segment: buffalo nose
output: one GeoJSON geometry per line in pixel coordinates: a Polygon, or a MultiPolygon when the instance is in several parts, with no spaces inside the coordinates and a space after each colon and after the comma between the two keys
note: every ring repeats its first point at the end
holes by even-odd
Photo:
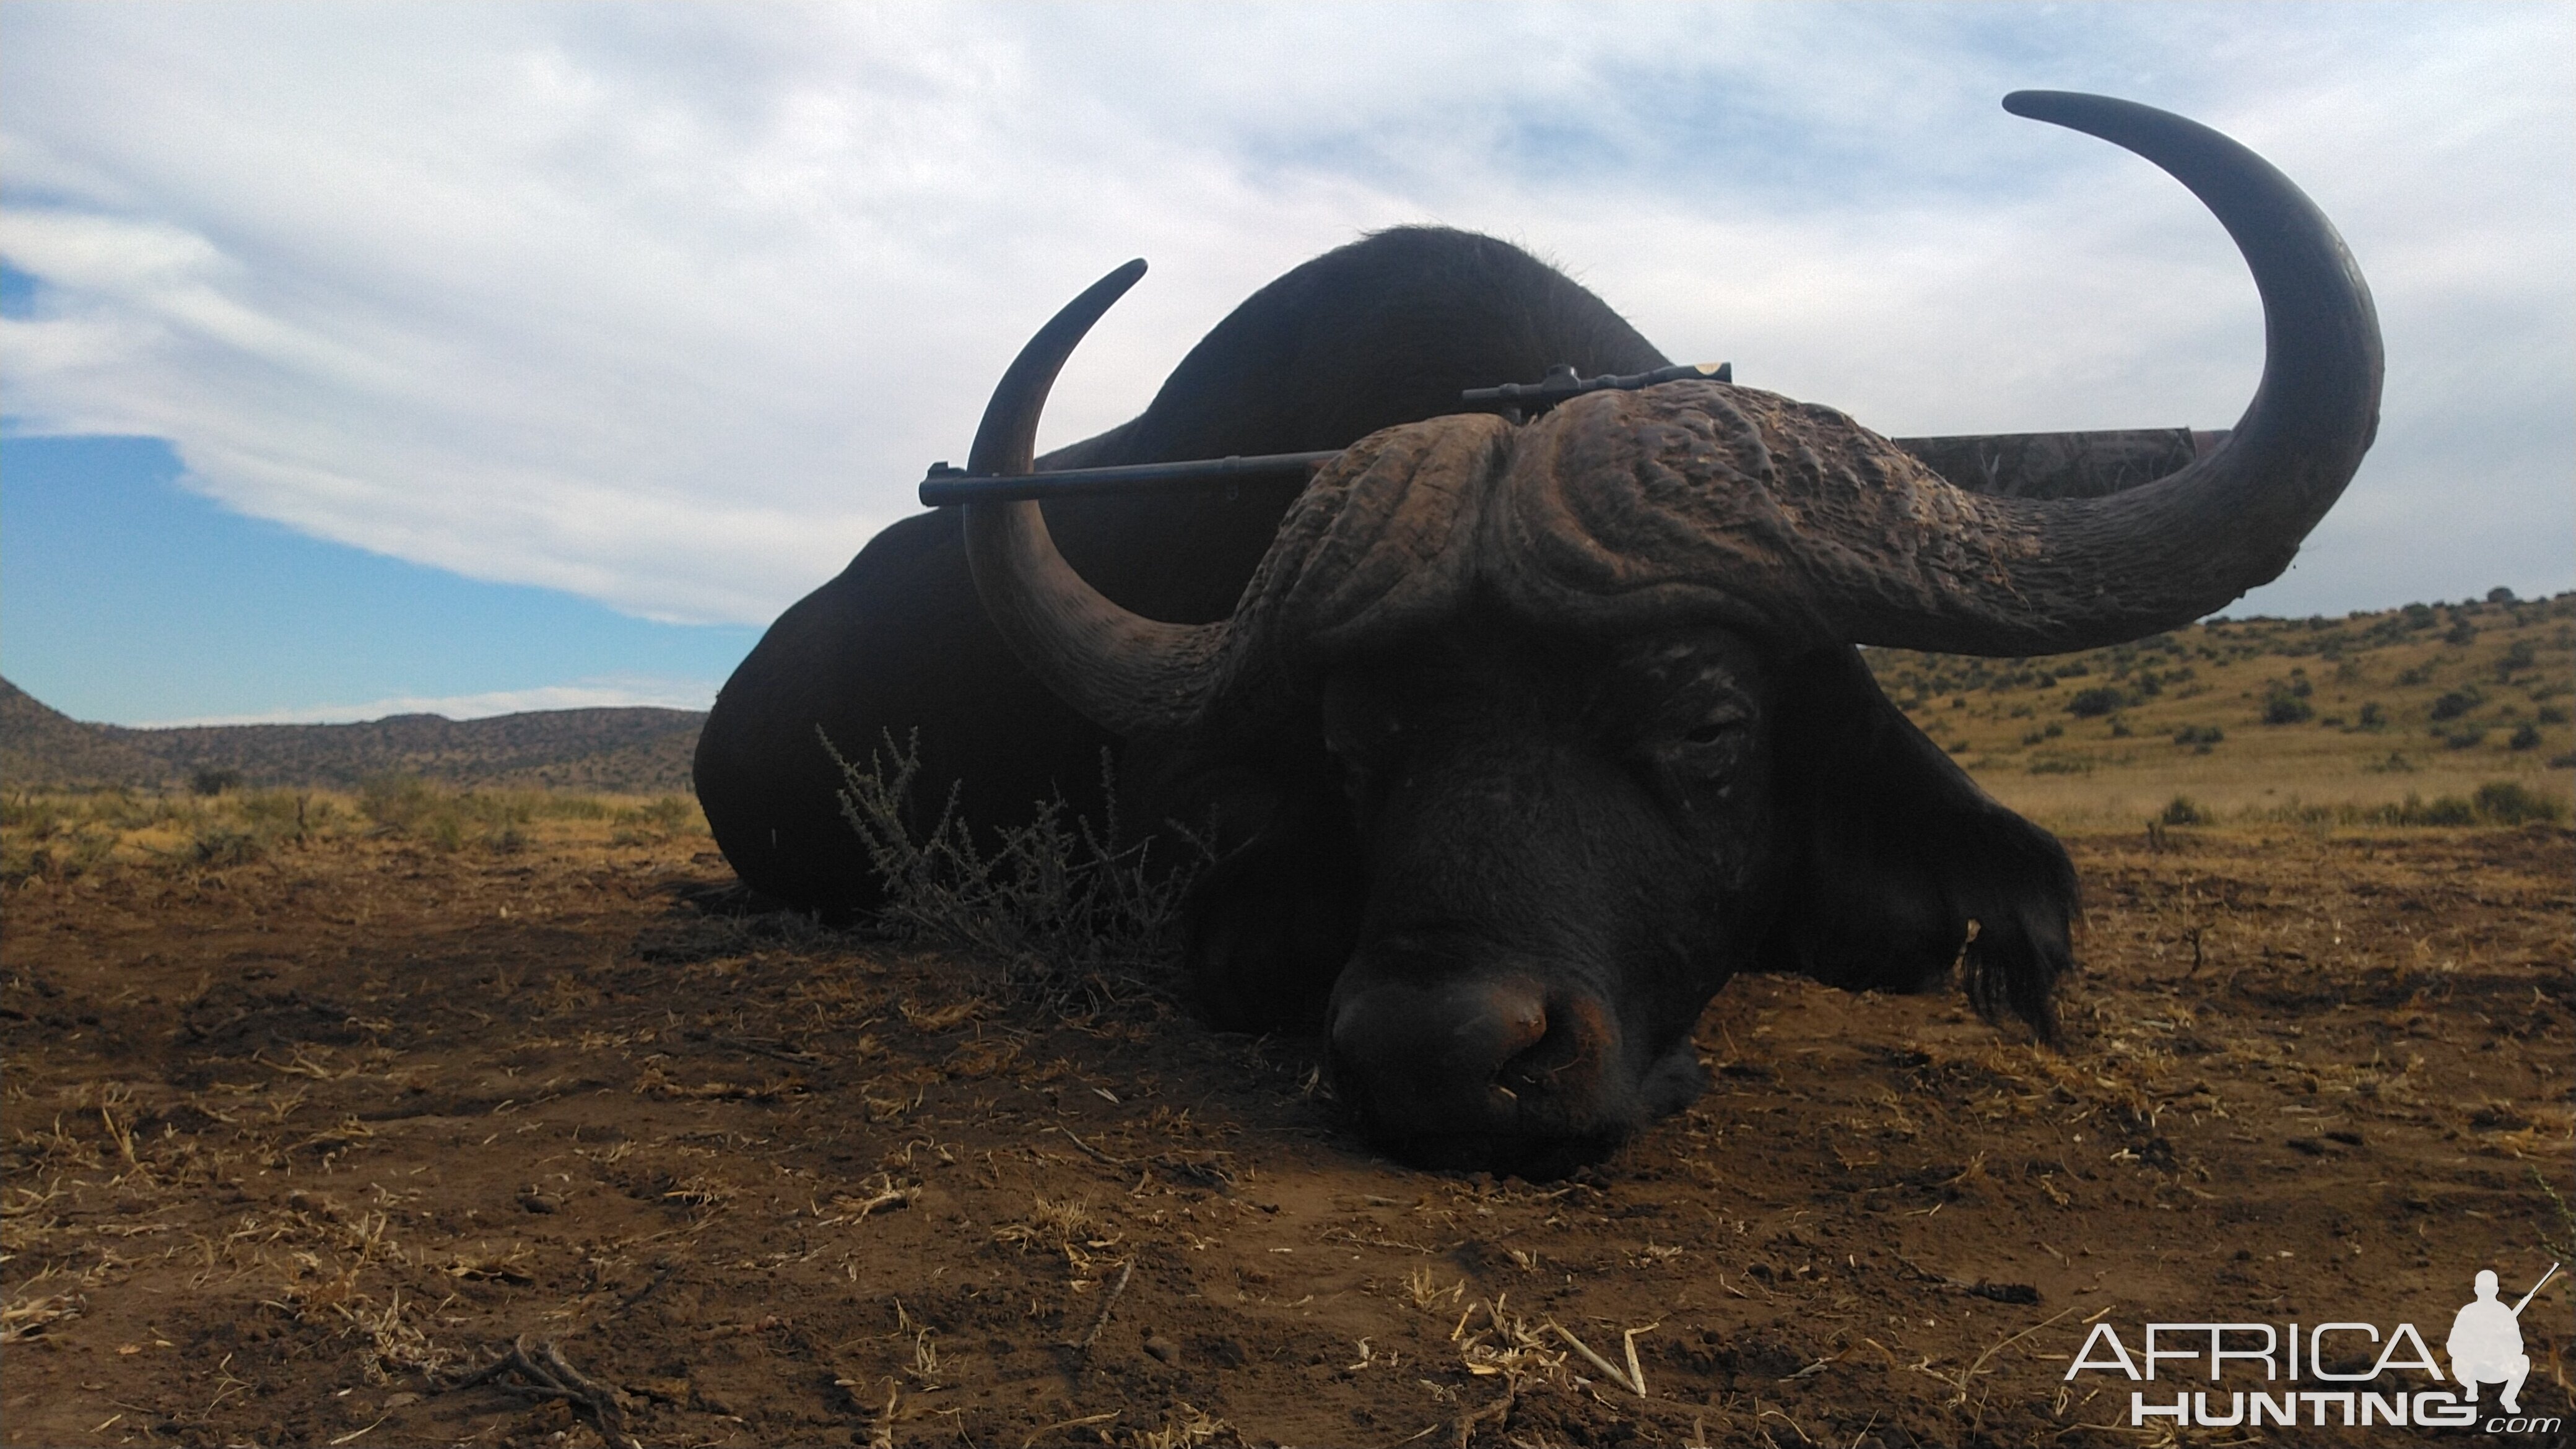
{"type": "Polygon", "coordinates": [[[1336,1087],[1370,1134],[1434,1165],[1483,1165],[1501,1143],[1587,1115],[1581,1104],[1593,1085],[1584,1066],[1602,1060],[1606,1022],[1572,1002],[1552,1006],[1548,995],[1535,981],[1486,980],[1424,983],[1388,979],[1366,985],[1338,1002],[1332,1018],[1330,1049],[1336,1087]]]}

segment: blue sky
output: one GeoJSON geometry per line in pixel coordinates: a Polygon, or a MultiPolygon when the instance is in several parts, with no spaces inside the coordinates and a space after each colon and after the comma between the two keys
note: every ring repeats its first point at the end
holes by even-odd
{"type": "Polygon", "coordinates": [[[0,575],[8,595],[0,620],[0,656],[12,681],[75,715],[142,721],[177,718],[368,717],[420,708],[467,714],[616,702],[704,707],[706,679],[721,679],[758,636],[754,626],[654,624],[561,591],[486,582],[340,545],[234,512],[178,483],[183,465],[159,438],[15,438],[0,441],[0,575]],[[280,690],[317,687],[337,692],[320,708],[278,705],[280,690]]]}
{"type": "Polygon", "coordinates": [[[2391,358],[2381,442],[2290,573],[2233,611],[2324,612],[2576,583],[2576,14],[2569,5],[1845,5],[1260,7],[631,5],[65,6],[9,2],[0,29],[0,673],[75,715],[131,723],[705,701],[764,623],[899,516],[927,460],[961,455],[990,382],[1033,325],[1108,266],[1141,253],[1156,267],[1067,369],[1045,441],[1070,440],[1133,414],[1174,361],[1235,302],[1289,266],[1378,226],[1431,220],[1503,234],[1566,266],[1675,357],[1734,359],[1742,381],[1840,407],[1889,434],[2231,423],[2260,370],[2260,314],[2232,249],[2187,195],[2133,157],[1997,108],[2019,86],[2098,90],[2180,110],[2235,134],[2294,176],[2340,225],[2375,288],[2391,358]]]}

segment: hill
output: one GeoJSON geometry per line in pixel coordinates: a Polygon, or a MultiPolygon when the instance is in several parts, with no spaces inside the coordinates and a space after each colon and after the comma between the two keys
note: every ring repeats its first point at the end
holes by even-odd
{"type": "Polygon", "coordinates": [[[244,785],[352,788],[370,776],[407,775],[463,786],[512,786],[639,794],[689,793],[689,766],[703,712],[650,708],[602,708],[530,712],[457,722],[437,715],[404,715],[355,724],[210,726],[140,729],[78,723],[0,682],[0,782],[16,789],[189,782],[199,776],[228,774],[244,785]]]}
{"type": "Polygon", "coordinates": [[[2129,644],[2041,659],[1989,659],[1889,650],[1866,651],[1875,675],[1911,718],[2006,804],[2053,824],[2131,823],[2159,812],[2178,794],[2215,814],[2291,815],[2320,805],[2376,806],[2474,793],[2483,784],[2508,781],[2566,803],[2576,760],[2576,593],[2524,602],[2500,590],[2488,599],[2303,619],[2217,619],[2129,644]]]}
{"type": "Polygon", "coordinates": [[[0,678],[0,784],[21,790],[104,785],[151,785],[170,774],[169,762],[107,733],[100,727],[78,722],[45,705],[6,680],[0,678]]]}

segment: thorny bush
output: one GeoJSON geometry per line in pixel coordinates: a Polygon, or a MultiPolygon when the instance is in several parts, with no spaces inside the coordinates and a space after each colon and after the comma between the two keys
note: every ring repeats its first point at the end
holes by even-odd
{"type": "Polygon", "coordinates": [[[910,803],[921,761],[917,731],[900,748],[885,734],[864,767],[844,756],[827,736],[821,742],[842,775],[841,812],[861,838],[884,896],[878,923],[900,934],[956,946],[1001,959],[1030,984],[1056,992],[1138,983],[1170,962],[1176,949],[1184,896],[1207,856],[1203,838],[1176,826],[1171,833],[1197,856],[1170,864],[1154,855],[1155,837],[1122,841],[1112,761],[1103,751],[1104,821],[1072,816],[1062,796],[1038,802],[1028,824],[1001,830],[983,844],[959,812],[960,787],[952,782],[935,822],[917,831],[910,803]]]}

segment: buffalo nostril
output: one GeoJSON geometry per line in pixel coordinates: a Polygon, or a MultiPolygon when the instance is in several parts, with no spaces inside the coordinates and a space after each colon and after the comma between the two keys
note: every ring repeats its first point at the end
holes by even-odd
{"type": "Polygon", "coordinates": [[[1581,999],[1553,1002],[1553,1010],[1539,1015],[1544,1028],[1497,1067],[1495,1085],[1517,1097],[1513,1084],[1549,1091],[1567,1085],[1559,1080],[1571,1071],[1583,1076],[1584,1069],[1598,1062],[1611,1030],[1597,1005],[1581,999]]]}
{"type": "Polygon", "coordinates": [[[1337,1083],[1352,1102],[1387,1129],[1410,1132],[1491,1128],[1512,1116],[1521,1084],[1501,1081],[1502,1068],[1547,1039],[1550,1022],[1543,993],[1517,982],[1426,983],[1379,982],[1346,998],[1332,1016],[1331,1053],[1337,1083]]]}

